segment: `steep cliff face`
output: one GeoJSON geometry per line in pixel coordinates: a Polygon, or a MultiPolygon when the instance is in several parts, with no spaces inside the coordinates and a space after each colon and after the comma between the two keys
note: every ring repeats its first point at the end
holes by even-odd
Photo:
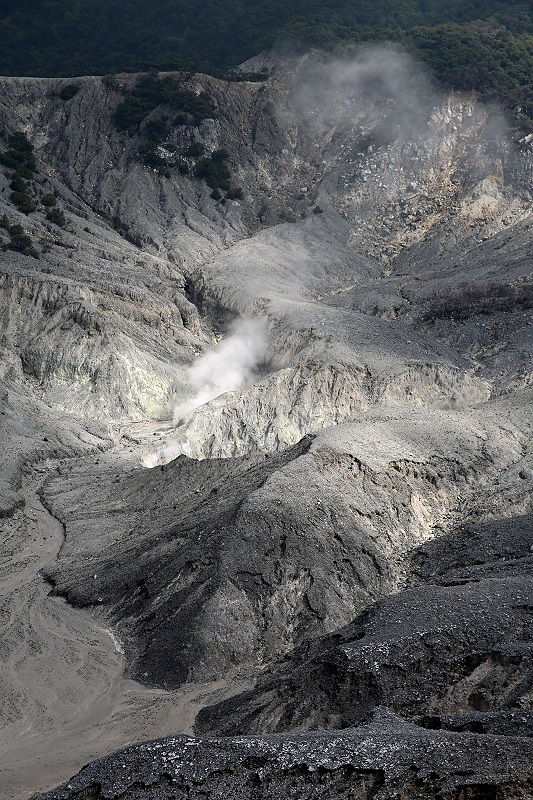
{"type": "MultiPolygon", "coordinates": [[[[67,685],[83,693],[85,739],[100,683],[105,697],[93,713],[108,731],[98,750],[158,735],[156,715],[117,725],[114,713],[130,704],[117,688],[118,653],[107,654],[93,670],[89,625],[109,625],[120,637],[139,702],[175,704],[170,688],[237,675],[258,678],[256,690],[201,714],[197,729],[215,734],[358,725],[383,704],[417,724],[406,726],[386,714],[387,746],[395,742],[394,723],[406,741],[424,739],[437,749],[463,747],[462,729],[527,736],[506,714],[531,707],[530,634],[531,403],[533,275],[531,257],[531,154],[513,144],[499,115],[466,96],[436,96],[407,58],[382,51],[347,64],[321,65],[308,58],[262,83],[225,82],[203,75],[125,76],[55,80],[5,79],[0,82],[0,234],[4,245],[0,279],[0,378],[5,386],[0,420],[6,443],[0,486],[3,518],[11,541],[21,543],[17,571],[5,587],[18,624],[8,626],[10,726],[24,706],[49,709],[51,723],[69,724],[49,700],[55,690],[40,680],[20,679],[19,644],[36,649],[35,618],[49,619],[39,569],[70,604],[90,608],[98,622],[78,624],[70,652],[50,646],[50,676],[70,669],[67,685]],[[264,341],[247,356],[237,381],[199,384],[203,354],[218,361],[242,318],[261,321],[264,341]],[[37,467],[46,480],[39,490],[45,506],[65,528],[60,554],[36,561],[35,523],[20,481],[37,467]],[[117,127],[117,110],[139,90],[169,79],[175,93],[134,123],[117,127]],[[16,176],[13,132],[19,130],[34,149],[35,170],[16,176]],[[212,111],[197,118],[179,105],[207,100],[212,111]],[[72,673],[77,651],[90,680],[72,673]],[[38,596],[32,619],[24,621],[22,609],[38,596]],[[32,559],[24,557],[25,537],[32,542],[32,559]]],[[[359,796],[420,795],[417,778],[392,776],[376,758],[364,780],[357,742],[347,756],[359,796]]],[[[527,796],[525,778],[473,767],[478,782],[527,796]]],[[[477,785],[436,777],[430,788],[449,797],[484,797],[477,785]]],[[[307,780],[292,764],[263,796],[300,789],[307,780]]],[[[246,796],[253,778],[236,766],[230,781],[234,797],[246,796]]],[[[47,747],[46,726],[29,721],[27,748],[47,747]]],[[[83,781],[57,796],[101,796],[83,781]]],[[[34,791],[66,777],[53,765],[34,791]]],[[[339,788],[319,771],[324,798],[339,788]]],[[[15,730],[11,728],[0,749],[12,755],[15,730]]]]}

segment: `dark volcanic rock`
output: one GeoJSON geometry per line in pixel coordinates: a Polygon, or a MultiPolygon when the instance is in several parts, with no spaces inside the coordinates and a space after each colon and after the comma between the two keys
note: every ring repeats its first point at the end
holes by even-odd
{"type": "Polygon", "coordinates": [[[336,636],[299,650],[284,668],[284,677],[262,678],[257,689],[201,712],[197,724],[197,732],[230,734],[270,730],[333,728],[357,724],[378,704],[387,704],[399,713],[412,717],[424,714],[492,710],[527,707],[533,678],[532,607],[533,582],[531,577],[518,579],[483,581],[463,586],[446,587],[426,586],[386,598],[336,636]]]}
{"type": "Polygon", "coordinates": [[[206,740],[181,737],[164,739],[132,747],[95,762],[57,790],[40,796],[39,800],[174,800],[208,798],[212,800],[281,800],[290,797],[330,800],[388,800],[393,797],[427,800],[437,797],[447,800],[498,800],[509,797],[525,800],[531,796],[533,785],[527,763],[533,759],[533,743],[523,739],[429,730],[410,725],[382,708],[368,725],[336,732],[206,740]]]}
{"type": "MultiPolygon", "coordinates": [[[[275,565],[261,565],[262,551],[248,552],[255,522],[243,508],[249,498],[276,472],[309,450],[310,438],[275,456],[258,455],[240,459],[197,462],[184,457],[155,470],[134,469],[124,474],[107,465],[79,463],[78,467],[58,476],[46,492],[48,502],[83,508],[83,513],[71,521],[61,563],[47,569],[47,578],[55,584],[55,592],[65,595],[73,605],[111,605],[113,621],[128,620],[122,630],[128,647],[133,673],[148,683],[178,685],[193,677],[205,680],[237,663],[249,661],[258,647],[255,616],[249,613],[250,602],[259,602],[267,580],[277,580],[269,571],[275,565]],[[58,503],[54,503],[54,487],[60,494],[58,503]]],[[[282,627],[287,620],[282,608],[273,624],[282,627]]],[[[283,543],[273,539],[271,548],[283,547],[283,543]]]]}
{"type": "Polygon", "coordinates": [[[256,689],[199,713],[197,732],[230,734],[297,729],[335,728],[359,723],[379,703],[413,719],[420,715],[449,721],[437,724],[454,729],[451,719],[477,712],[494,715],[473,729],[497,733],[528,728],[520,713],[530,710],[533,679],[533,559],[532,546],[533,536],[528,469],[515,467],[495,482],[495,486],[475,499],[466,522],[419,546],[411,555],[411,588],[391,595],[374,604],[349,625],[331,636],[306,644],[259,681],[256,689]],[[509,516],[491,520],[491,513],[509,516]],[[498,722],[498,711],[507,715],[498,722]]]}
{"type": "Polygon", "coordinates": [[[533,571],[533,517],[530,513],[523,516],[517,516],[480,523],[473,520],[446,536],[432,541],[417,549],[412,558],[412,567],[414,575],[419,581],[429,581],[447,585],[459,584],[494,577],[527,575],[533,571]]]}
{"type": "MultiPolygon", "coordinates": [[[[374,601],[399,587],[407,554],[448,523],[477,488],[476,466],[484,476],[497,475],[515,455],[499,442],[499,430],[487,425],[490,444],[465,426],[465,420],[450,413],[446,419],[422,412],[399,416],[395,423],[379,418],[336,428],[273,455],[256,454],[236,459],[196,461],[185,457],[151,470],[129,467],[102,458],[70,464],[46,484],[44,495],[47,504],[66,527],[66,537],[57,562],[45,570],[56,591],[75,605],[98,607],[112,620],[125,644],[131,672],[145,683],[168,686],[223,677],[229,668],[260,668],[308,640],[345,626],[374,601]]],[[[416,631],[419,592],[411,592],[415,602],[403,629],[416,631]]],[[[456,597],[441,590],[450,618],[454,612],[456,597]]],[[[515,429],[517,445],[523,435],[515,429]]],[[[400,635],[391,629],[382,635],[400,635]]]]}
{"type": "Polygon", "coordinates": [[[423,727],[431,729],[442,729],[459,732],[467,731],[472,733],[519,737],[533,737],[533,712],[528,709],[516,709],[511,711],[487,712],[471,712],[467,714],[454,716],[446,715],[425,716],[418,719],[417,723],[423,727]]]}

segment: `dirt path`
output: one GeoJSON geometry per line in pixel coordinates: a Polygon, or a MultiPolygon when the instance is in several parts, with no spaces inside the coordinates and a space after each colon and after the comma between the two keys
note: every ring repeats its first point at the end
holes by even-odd
{"type": "Polygon", "coordinates": [[[13,518],[0,521],[2,549],[0,557],[0,797],[4,800],[25,800],[36,792],[52,788],[72,775],[87,762],[108,752],[134,742],[173,733],[190,733],[196,713],[206,702],[234,693],[240,685],[232,682],[196,686],[182,692],[151,690],[122,677],[124,662],[119,643],[87,612],[73,608],[60,599],[48,596],[50,589],[38,572],[55,558],[63,540],[62,526],[43,507],[36,495],[42,476],[25,480],[22,490],[26,505],[13,518]]]}

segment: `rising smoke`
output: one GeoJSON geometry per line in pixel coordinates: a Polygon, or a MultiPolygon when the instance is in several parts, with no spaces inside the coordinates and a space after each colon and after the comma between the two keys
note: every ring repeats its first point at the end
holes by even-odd
{"type": "MultiPolygon", "coordinates": [[[[290,102],[300,112],[314,134],[329,139],[333,130],[337,137],[344,130],[350,135],[355,121],[370,132],[377,145],[386,145],[400,138],[404,140],[426,140],[431,133],[428,129],[436,113],[436,124],[440,126],[439,111],[447,97],[436,88],[426,67],[415,60],[399,46],[392,45],[360,46],[341,57],[332,58],[324,62],[312,57],[301,59],[293,77],[290,102]]],[[[508,147],[509,137],[508,127],[500,110],[493,106],[487,107],[480,103],[469,112],[471,123],[482,122],[479,144],[471,165],[473,173],[490,170],[495,159],[506,159],[509,169],[514,169],[514,158],[508,147]]]]}
{"type": "MultiPolygon", "coordinates": [[[[174,424],[178,425],[188,414],[224,393],[242,388],[252,382],[256,369],[266,354],[268,340],[267,321],[262,318],[239,320],[232,325],[228,336],[213,349],[199,357],[188,370],[188,380],[193,393],[189,398],[176,405],[174,412],[174,424]]],[[[192,455],[191,444],[182,428],[178,428],[178,437],[156,452],[146,453],[142,459],[143,465],[150,468],[167,463],[181,455],[192,455]]]]}
{"type": "Polygon", "coordinates": [[[187,377],[194,393],[192,397],[177,405],[174,410],[174,421],[176,425],[187,414],[224,393],[244,387],[251,381],[255,369],[265,354],[267,346],[267,328],[265,319],[240,319],[231,327],[229,336],[222,341],[218,346],[204,354],[189,368],[187,377]]]}
{"type": "Polygon", "coordinates": [[[342,58],[335,58],[325,63],[309,60],[303,62],[295,73],[292,89],[292,102],[315,128],[330,129],[333,120],[337,125],[344,119],[350,121],[363,100],[375,108],[381,119],[388,118],[395,125],[418,126],[424,119],[436,98],[436,93],[428,74],[424,67],[399,48],[392,46],[364,46],[342,58]]]}

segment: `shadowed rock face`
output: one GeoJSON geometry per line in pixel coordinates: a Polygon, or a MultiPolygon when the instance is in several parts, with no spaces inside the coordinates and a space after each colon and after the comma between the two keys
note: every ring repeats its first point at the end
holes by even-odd
{"type": "MultiPolygon", "coordinates": [[[[197,141],[210,153],[226,148],[233,185],[243,187],[243,200],[221,202],[192,174],[156,172],[141,159],[142,133],[117,131],[112,117],[138,77],[79,78],[80,91],[69,101],[60,100],[61,80],[4,79],[0,86],[0,129],[23,130],[34,145],[40,183],[31,184],[38,208],[25,216],[10,202],[9,169],[0,168],[3,255],[0,282],[0,428],[3,438],[0,514],[6,525],[5,607],[18,624],[5,627],[9,687],[8,740],[0,736],[0,757],[22,741],[21,760],[35,746],[46,752],[48,730],[63,760],[36,782],[5,788],[17,800],[58,782],[88,760],[76,736],[99,742],[90,755],[159,734],[145,719],[146,703],[173,704],[186,684],[217,680],[227,698],[234,678],[254,678],[255,688],[200,711],[197,733],[233,739],[173,739],[136,746],[98,762],[47,798],[283,797],[424,798],[479,800],[530,797],[531,667],[532,314],[530,154],[516,151],[496,115],[467,97],[406,96],[414,74],[403,59],[382,97],[361,90],[360,69],[317,73],[304,64],[263,84],[227,83],[205,76],[176,76],[186,90],[210,92],[218,114],[193,128],[170,122],[164,153],[182,152],[197,141]],[[248,382],[170,423],[173,409],[193,394],[189,366],[223,337],[236,316],[266,318],[267,352],[248,382]],[[37,518],[20,490],[23,470],[65,536],[60,550],[38,560],[37,518]],[[41,574],[53,585],[50,605],[65,597],[76,609],[82,648],[68,622],[68,606],[47,617],[41,574]],[[85,728],[56,710],[62,671],[68,669],[69,710],[79,694],[85,728]],[[42,669],[36,619],[61,619],[61,647],[46,634],[46,674],[42,669]],[[40,195],[55,190],[67,227],[47,221],[40,195]],[[32,252],[11,247],[15,223],[31,238],[32,252]],[[138,717],[123,724],[130,692],[141,698],[138,717]],[[126,674],[140,682],[116,690],[124,645],[126,674]],[[106,639],[104,624],[116,635],[101,659],[91,642],[106,639]]],[[[176,108],[159,107],[150,118],[175,120],[176,108]]],[[[187,709],[187,726],[208,695],[187,709]]]]}
{"type": "MultiPolygon", "coordinates": [[[[529,598],[531,593],[531,580],[522,577],[505,580],[481,581],[474,586],[446,587],[428,586],[404,592],[383,601],[338,635],[296,655],[285,676],[263,680],[258,689],[238,699],[200,714],[198,731],[204,733],[218,729],[228,734],[243,731],[307,729],[344,727],[360,723],[376,705],[385,704],[410,720],[424,714],[431,718],[431,727],[439,727],[438,716],[464,712],[486,712],[514,708],[517,717],[519,731],[527,729],[530,713],[532,670],[529,598]]],[[[476,714],[471,715],[472,728],[464,721],[464,730],[491,731],[491,724],[475,726],[476,714]]],[[[455,724],[448,719],[443,728],[455,724]]]]}
{"type": "MultiPolygon", "coordinates": [[[[230,667],[259,668],[310,638],[343,626],[371,602],[401,586],[407,572],[406,559],[417,545],[445,532],[453,519],[459,519],[490,479],[497,480],[516,458],[496,427],[485,424],[480,445],[478,428],[467,430],[464,417],[450,413],[444,422],[436,415],[421,412],[401,415],[396,422],[377,417],[363,424],[340,426],[276,454],[197,462],[183,457],[150,471],[137,468],[123,474],[99,459],[72,463],[47,483],[44,494],[48,507],[65,525],[66,539],[57,562],[45,571],[55,590],[75,605],[96,605],[117,626],[127,646],[132,675],[149,683],[164,686],[221,678],[230,667]]],[[[522,433],[516,428],[506,433],[521,448],[522,433]]],[[[522,503],[526,487],[522,491],[514,504],[522,503]]],[[[307,700],[314,705],[314,693],[307,693],[307,700]]]]}
{"type": "Polygon", "coordinates": [[[199,714],[198,732],[238,732],[343,727],[359,723],[378,704],[384,703],[405,717],[418,720],[427,727],[529,736],[533,676],[531,610],[532,519],[530,514],[488,523],[468,524],[415,550],[412,556],[413,572],[411,580],[415,587],[390,596],[371,607],[346,628],[332,636],[301,648],[253,691],[199,714]]]}

